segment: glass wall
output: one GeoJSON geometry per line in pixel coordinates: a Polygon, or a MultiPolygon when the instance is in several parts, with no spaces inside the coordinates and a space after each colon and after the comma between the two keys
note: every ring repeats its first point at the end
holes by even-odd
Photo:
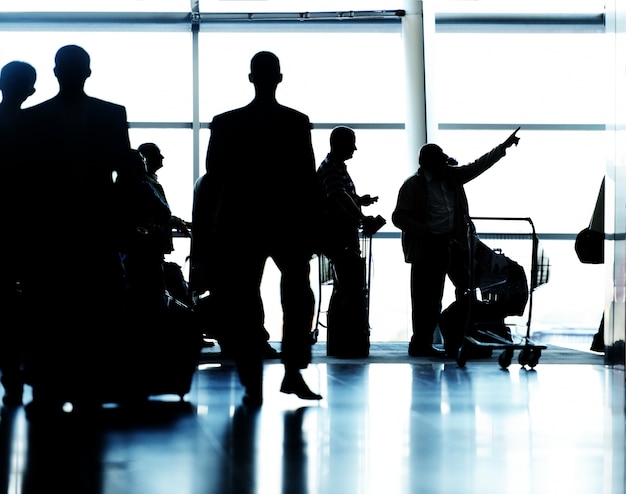
{"type": "MultiPolygon", "coordinates": [[[[258,50],[272,50],[280,57],[284,79],[278,90],[278,101],[308,114],[312,120],[314,148],[318,164],[328,151],[328,138],[333,125],[346,124],[356,128],[358,149],[348,166],[359,193],[377,194],[381,200],[368,210],[389,220],[372,245],[370,314],[373,341],[406,341],[410,331],[409,268],[402,259],[398,230],[390,223],[398,189],[415,164],[407,163],[407,145],[404,130],[406,89],[404,70],[405,45],[401,32],[401,16],[382,16],[378,19],[339,19],[309,22],[295,19],[269,22],[211,17],[211,12],[253,11],[262,7],[267,12],[293,11],[296,4],[303,12],[333,10],[328,2],[305,6],[299,2],[231,2],[156,2],[104,2],[100,9],[90,3],[89,12],[117,12],[120,17],[81,17],[84,2],[56,2],[54,7],[68,16],[52,17],[46,3],[29,2],[30,18],[0,18],[0,66],[14,59],[29,61],[38,70],[37,92],[26,103],[27,107],[55,95],[57,87],[52,71],[55,51],[69,42],[85,47],[92,57],[92,74],[85,89],[91,95],[127,106],[132,146],[148,141],[157,142],[166,158],[160,176],[175,215],[190,219],[194,179],[202,170],[213,115],[248,103],[254,92],[247,78],[250,57],[258,50]],[[192,17],[187,10],[195,5],[202,14],[197,37],[192,31],[192,17]]],[[[492,169],[466,187],[473,216],[531,216],[552,264],[550,282],[536,291],[533,328],[594,333],[604,308],[603,267],[579,264],[573,249],[574,234],[588,223],[605,165],[606,141],[608,61],[602,6],[597,2],[538,2],[542,7],[531,16],[516,7],[517,2],[464,2],[424,1],[424,16],[428,141],[438,143],[461,163],[472,161],[506,138],[518,124],[521,144],[492,169]]],[[[262,287],[271,338],[280,340],[281,320],[277,272],[270,262],[262,287]]],[[[178,239],[172,259],[187,267],[188,240],[178,239]]],[[[397,2],[376,2],[376,7],[361,2],[362,8],[398,8],[397,2]]],[[[15,2],[0,1],[1,12],[16,12],[15,2]]],[[[519,247],[506,246],[517,257],[519,247]]],[[[317,265],[312,264],[315,287],[317,265]]],[[[452,300],[448,289],[445,304],[452,300]]]]}
{"type": "MultiPolygon", "coordinates": [[[[517,126],[521,126],[519,147],[510,149],[506,157],[493,168],[466,186],[471,215],[479,216],[531,217],[551,262],[550,281],[534,293],[532,328],[536,331],[581,335],[596,332],[604,307],[604,266],[582,265],[576,257],[573,244],[576,232],[588,225],[606,166],[607,137],[605,127],[611,113],[612,95],[610,91],[610,39],[605,32],[601,10],[576,11],[581,5],[539,19],[522,11],[528,5],[519,5],[520,10],[494,6],[487,16],[478,8],[468,11],[435,10],[438,4],[425,2],[426,18],[436,19],[426,39],[425,61],[429,116],[428,129],[430,141],[438,143],[462,164],[473,160],[503,140],[517,126]]],[[[483,222],[477,228],[489,231],[492,224],[483,222]]]]}

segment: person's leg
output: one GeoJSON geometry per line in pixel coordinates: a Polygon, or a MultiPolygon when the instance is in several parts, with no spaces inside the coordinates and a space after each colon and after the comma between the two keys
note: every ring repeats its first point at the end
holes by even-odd
{"type": "Polygon", "coordinates": [[[9,270],[0,281],[0,297],[2,301],[2,321],[0,325],[0,370],[1,376],[0,380],[4,389],[3,404],[8,405],[21,405],[24,385],[24,378],[22,366],[24,355],[24,326],[23,321],[24,315],[19,309],[21,298],[17,291],[16,277],[9,270]]]}
{"type": "Polygon", "coordinates": [[[320,400],[321,396],[311,391],[301,376],[300,370],[306,368],[311,361],[311,341],[310,334],[313,320],[315,303],[314,296],[310,283],[310,256],[303,252],[282,251],[272,255],[273,259],[281,273],[281,284],[280,288],[283,311],[283,332],[281,357],[285,368],[285,374],[281,387],[281,392],[295,394],[302,399],[320,400]]]}
{"type": "Polygon", "coordinates": [[[228,343],[236,364],[241,384],[245,387],[244,403],[253,406],[261,406],[263,397],[262,389],[263,373],[263,347],[265,340],[261,329],[263,325],[263,306],[258,292],[266,257],[261,251],[254,252],[246,251],[237,256],[236,249],[229,249],[229,253],[221,257],[229,268],[220,279],[216,293],[218,300],[219,320],[228,322],[224,337],[228,343]]]}
{"type": "Polygon", "coordinates": [[[425,254],[421,260],[411,265],[412,334],[409,346],[409,354],[415,356],[435,354],[432,345],[434,333],[440,317],[442,300],[449,258],[448,241],[448,236],[432,236],[425,249],[425,254]]]}

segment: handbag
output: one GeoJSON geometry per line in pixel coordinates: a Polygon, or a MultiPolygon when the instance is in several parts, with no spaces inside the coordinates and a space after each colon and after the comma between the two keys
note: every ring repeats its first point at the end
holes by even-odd
{"type": "Polygon", "coordinates": [[[577,234],[575,242],[575,251],[581,263],[590,264],[602,264],[604,261],[604,233],[592,230],[588,227],[582,230],[577,234]]]}
{"type": "Polygon", "coordinates": [[[603,178],[600,188],[596,204],[589,226],[583,229],[577,234],[575,242],[575,251],[581,263],[590,264],[600,264],[604,263],[604,241],[605,237],[604,230],[604,186],[605,182],[603,178]]]}

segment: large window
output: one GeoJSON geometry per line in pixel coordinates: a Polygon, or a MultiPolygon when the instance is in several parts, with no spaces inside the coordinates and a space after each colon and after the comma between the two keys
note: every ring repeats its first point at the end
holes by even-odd
{"type": "MultiPolygon", "coordinates": [[[[55,95],[57,87],[53,74],[54,53],[61,45],[75,43],[85,47],[92,57],[92,74],[85,87],[89,94],[127,106],[132,146],[148,141],[157,142],[165,157],[165,167],[159,173],[175,215],[190,219],[194,179],[203,171],[211,117],[218,113],[248,103],[254,92],[247,78],[250,57],[258,50],[272,50],[280,57],[284,79],[278,90],[278,100],[308,114],[313,124],[313,143],[318,164],[327,153],[330,130],[339,123],[355,126],[358,150],[348,166],[359,192],[379,195],[380,201],[369,209],[389,221],[372,246],[370,314],[373,340],[406,340],[410,332],[409,268],[402,259],[399,236],[390,219],[400,184],[417,165],[409,162],[404,124],[406,118],[405,49],[401,15],[393,15],[403,2],[347,2],[341,5],[347,15],[342,17],[332,2],[304,2],[140,1],[73,2],[55,2],[55,12],[49,12],[49,2],[28,2],[27,7],[0,0],[0,65],[16,59],[31,62],[38,70],[37,92],[26,102],[26,107],[55,95]],[[296,15],[280,17],[278,12],[323,12],[331,13],[323,20],[307,20],[296,15]],[[262,9],[266,17],[240,15],[262,9]],[[380,8],[389,9],[376,16],[368,15],[380,8]]],[[[454,2],[424,1],[427,140],[438,143],[462,163],[473,160],[503,140],[519,124],[521,144],[491,170],[467,186],[472,215],[532,217],[552,264],[550,282],[536,292],[533,324],[536,329],[594,332],[604,307],[603,267],[580,265],[573,251],[573,235],[588,223],[606,162],[606,121],[610,107],[607,50],[601,2],[454,2]]],[[[262,286],[271,338],[280,340],[281,322],[277,273],[270,263],[262,286]]],[[[187,268],[188,241],[179,238],[172,258],[187,268]]],[[[312,263],[315,286],[317,265],[312,263]]]]}
{"type": "MultiPolygon", "coordinates": [[[[546,1],[546,15],[532,14],[491,4],[494,9],[486,14],[477,7],[472,13],[437,9],[437,4],[430,2],[426,18],[436,19],[427,34],[425,51],[429,116],[429,140],[438,143],[462,164],[473,160],[500,142],[517,126],[521,126],[519,147],[511,149],[506,157],[493,168],[466,186],[471,215],[479,216],[531,217],[540,236],[542,244],[551,262],[549,283],[535,293],[532,326],[536,330],[581,334],[596,331],[604,308],[604,266],[582,265],[576,257],[573,245],[575,233],[588,224],[607,162],[607,135],[605,130],[612,108],[610,51],[601,10],[575,11],[580,5],[555,14],[546,1]]],[[[479,227],[488,230],[491,224],[483,222],[479,227]]],[[[602,8],[588,3],[587,8],[602,8]]]]}

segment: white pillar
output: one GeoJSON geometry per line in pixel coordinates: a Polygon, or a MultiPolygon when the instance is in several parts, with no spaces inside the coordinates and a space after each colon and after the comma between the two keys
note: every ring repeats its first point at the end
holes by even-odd
{"type": "Polygon", "coordinates": [[[418,167],[418,153],[420,148],[426,141],[426,109],[425,86],[423,5],[421,0],[405,0],[405,15],[402,21],[402,33],[404,44],[406,79],[406,139],[408,147],[408,163],[407,176],[415,172],[418,167]]]}
{"type": "Polygon", "coordinates": [[[605,242],[606,293],[605,318],[605,364],[614,365],[622,368],[626,367],[626,349],[624,343],[626,339],[626,191],[623,186],[626,181],[626,113],[626,74],[624,61],[626,54],[626,6],[618,0],[609,0],[606,7],[607,17],[606,23],[608,36],[611,36],[611,42],[607,44],[610,48],[613,59],[613,84],[610,92],[614,95],[610,105],[613,112],[607,126],[608,157],[607,161],[605,203],[605,231],[609,237],[605,242]]]}

